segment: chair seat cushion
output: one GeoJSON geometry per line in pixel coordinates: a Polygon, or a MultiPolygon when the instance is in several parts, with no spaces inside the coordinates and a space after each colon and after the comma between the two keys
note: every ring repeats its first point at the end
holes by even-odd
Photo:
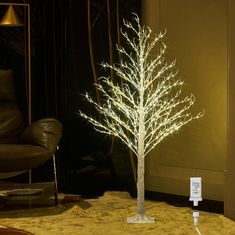
{"type": "Polygon", "coordinates": [[[43,165],[45,162],[51,158],[51,154],[43,147],[34,145],[14,144],[1,144],[0,147],[0,172],[6,172],[17,171],[33,169],[34,168],[43,165]]]}

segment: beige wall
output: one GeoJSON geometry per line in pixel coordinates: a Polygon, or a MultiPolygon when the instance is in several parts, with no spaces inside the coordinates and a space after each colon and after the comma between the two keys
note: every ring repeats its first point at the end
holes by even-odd
{"type": "Polygon", "coordinates": [[[201,176],[203,180],[203,197],[208,199],[223,200],[224,194],[224,171],[226,167],[227,123],[227,1],[221,0],[142,0],[143,10],[142,16],[144,24],[148,25],[157,32],[166,28],[167,32],[165,39],[168,49],[167,57],[174,59],[176,58],[179,78],[185,81],[184,91],[188,94],[192,93],[196,96],[196,100],[193,110],[196,113],[204,109],[206,115],[201,119],[191,123],[172,136],[164,140],[151,154],[146,160],[146,190],[165,192],[182,195],[189,195],[189,176],[201,176]]]}
{"type": "Polygon", "coordinates": [[[234,45],[235,39],[235,0],[228,0],[228,58],[228,65],[229,63],[228,70],[229,76],[228,82],[229,86],[228,93],[228,105],[229,109],[228,126],[228,144],[227,165],[227,171],[225,179],[225,201],[224,207],[226,216],[234,220],[235,220],[235,43],[234,45]]]}

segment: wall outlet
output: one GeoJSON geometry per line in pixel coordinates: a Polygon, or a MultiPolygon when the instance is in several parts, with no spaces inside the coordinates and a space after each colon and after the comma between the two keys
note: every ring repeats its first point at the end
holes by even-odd
{"type": "Polygon", "coordinates": [[[193,201],[193,206],[198,206],[198,201],[202,201],[202,184],[201,177],[190,177],[190,199],[188,200],[193,201]]]}

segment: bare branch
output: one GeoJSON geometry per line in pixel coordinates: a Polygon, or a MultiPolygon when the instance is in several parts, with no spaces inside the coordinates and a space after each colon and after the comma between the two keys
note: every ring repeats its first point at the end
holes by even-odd
{"type": "Polygon", "coordinates": [[[121,30],[121,33],[126,43],[127,47],[116,46],[118,53],[122,55],[122,59],[119,64],[114,64],[102,63],[103,67],[111,69],[122,82],[116,84],[108,77],[101,77],[96,87],[102,95],[104,102],[101,104],[97,103],[86,93],[86,100],[93,105],[103,117],[103,121],[98,121],[81,112],[79,114],[94,125],[96,130],[105,134],[116,136],[135,153],[138,159],[142,159],[165,138],[177,131],[182,127],[190,122],[203,116],[203,112],[195,115],[191,114],[189,110],[194,103],[195,99],[193,95],[182,97],[181,91],[183,82],[175,78],[177,74],[177,69],[175,69],[175,61],[167,63],[164,57],[166,50],[166,46],[162,40],[165,34],[154,35],[149,27],[141,27],[139,19],[137,15],[134,16],[136,27],[129,22],[123,21],[126,31],[121,30]],[[129,33],[130,30],[135,37],[132,39],[129,33]],[[152,53],[154,49],[156,53],[152,53]]]}

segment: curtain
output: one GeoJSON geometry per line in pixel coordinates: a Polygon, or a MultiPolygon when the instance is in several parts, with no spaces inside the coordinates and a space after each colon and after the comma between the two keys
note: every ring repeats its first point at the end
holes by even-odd
{"type": "Polygon", "coordinates": [[[68,4],[66,0],[34,0],[31,4],[31,20],[32,50],[32,111],[34,120],[40,118],[38,117],[52,116],[57,118],[62,121],[66,118],[66,106],[67,108],[66,97],[67,81],[66,77],[67,67],[67,40],[66,42],[67,16],[68,4]]]}

